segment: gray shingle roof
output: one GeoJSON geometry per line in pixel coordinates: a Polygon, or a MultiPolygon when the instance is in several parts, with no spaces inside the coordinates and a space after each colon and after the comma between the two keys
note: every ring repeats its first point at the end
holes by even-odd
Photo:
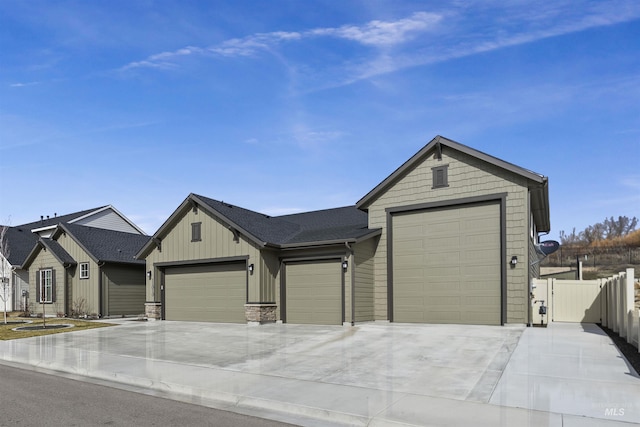
{"type": "Polygon", "coordinates": [[[12,227],[8,227],[6,237],[8,243],[9,251],[8,261],[13,266],[21,266],[23,264],[38,240],[38,236],[30,231],[30,228],[22,226],[12,227]]]}
{"type": "Polygon", "coordinates": [[[103,262],[110,262],[136,264],[144,264],[144,261],[136,260],[133,256],[149,241],[150,237],[136,234],[103,229],[81,225],[69,224],[61,224],[59,229],[65,231],[71,235],[96,261],[103,262]]]}
{"type": "Polygon", "coordinates": [[[65,223],[73,220],[106,207],[106,205],[104,206],[95,208],[81,211],[69,214],[47,218],[29,223],[23,224],[18,227],[26,228],[30,230],[49,226],[53,226],[61,223],[65,223]]]}
{"type": "Polygon", "coordinates": [[[56,258],[64,265],[77,265],[76,261],[66,252],[58,242],[49,238],[42,238],[38,241],[40,243],[53,253],[56,258]]]}
{"type": "Polygon", "coordinates": [[[368,219],[367,214],[353,206],[272,217],[199,195],[193,195],[227,220],[266,244],[281,245],[287,245],[328,241],[356,239],[372,232],[368,227],[368,219]]]}

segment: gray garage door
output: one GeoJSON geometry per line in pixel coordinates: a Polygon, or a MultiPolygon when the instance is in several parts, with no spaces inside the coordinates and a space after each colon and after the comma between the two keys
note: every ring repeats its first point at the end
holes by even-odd
{"type": "Polygon", "coordinates": [[[399,322],[478,324],[501,325],[501,267],[500,204],[488,203],[394,215],[393,221],[393,320],[399,322]]]}
{"type": "Polygon", "coordinates": [[[291,323],[342,325],[342,305],[341,262],[334,260],[324,261],[302,262],[290,263],[286,264],[286,322],[291,323]]]}
{"type": "Polygon", "coordinates": [[[244,310],[244,305],[246,301],[246,268],[245,263],[230,263],[201,266],[175,267],[165,269],[165,320],[223,322],[242,323],[246,321],[244,310]]]}

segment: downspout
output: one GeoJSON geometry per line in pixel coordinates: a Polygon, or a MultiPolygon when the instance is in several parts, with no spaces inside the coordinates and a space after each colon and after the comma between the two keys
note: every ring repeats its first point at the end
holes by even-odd
{"type": "Polygon", "coordinates": [[[98,314],[97,312],[99,318],[103,317],[102,313],[103,309],[103,291],[102,268],[105,264],[105,262],[101,262],[99,260],[97,264],[98,266],[98,288],[99,296],[98,294],[99,304],[99,309],[98,314]]]}
{"type": "Polygon", "coordinates": [[[355,259],[354,252],[349,243],[345,241],[345,246],[348,253],[350,253],[353,259],[351,261],[351,267],[350,271],[351,275],[351,326],[355,326],[355,305],[356,307],[355,300],[355,259]]]}
{"type": "MultiPolygon", "coordinates": [[[[531,257],[530,250],[530,243],[527,241],[527,264],[528,289],[527,327],[531,327],[533,322],[532,304],[533,300],[533,272],[530,257],[531,257]]],[[[537,238],[537,232],[533,233],[534,230],[532,206],[531,199],[531,192],[529,189],[527,204],[528,221],[527,240],[532,239],[537,238]]],[[[535,244],[534,240],[531,244],[535,244]]]]}

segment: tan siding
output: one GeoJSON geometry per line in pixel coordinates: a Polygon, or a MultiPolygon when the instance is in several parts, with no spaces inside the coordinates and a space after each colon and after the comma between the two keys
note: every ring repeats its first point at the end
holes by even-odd
{"type": "Polygon", "coordinates": [[[260,302],[275,302],[277,298],[276,293],[277,286],[276,285],[276,279],[280,265],[280,262],[277,253],[268,251],[263,251],[261,261],[261,265],[257,267],[261,273],[260,282],[260,302]]]}
{"type": "Polygon", "coordinates": [[[374,320],[374,257],[378,240],[376,237],[355,245],[355,306],[355,322],[361,322],[374,320]]]}
{"type": "Polygon", "coordinates": [[[73,259],[77,262],[77,266],[70,268],[69,271],[68,294],[71,299],[67,305],[69,312],[66,314],[71,315],[71,312],[75,306],[83,305],[87,314],[95,314],[104,315],[100,307],[99,288],[99,268],[96,262],[67,234],[61,234],[57,239],[58,242],[73,259]],[[89,279],[80,279],[80,263],[89,262],[89,279]],[[84,299],[84,304],[81,303],[84,299]]]}
{"type": "Polygon", "coordinates": [[[341,263],[335,259],[325,261],[313,261],[287,264],[286,270],[287,302],[286,307],[288,323],[321,324],[333,325],[342,323],[341,263]]]}
{"type": "MultiPolygon", "coordinates": [[[[436,160],[431,155],[384,192],[369,206],[369,228],[386,228],[386,208],[422,203],[437,202],[500,193],[508,193],[506,201],[506,263],[514,255],[525,258],[528,251],[528,222],[527,203],[528,193],[526,179],[486,163],[478,159],[444,147],[442,161],[436,160]],[[448,164],[448,188],[431,189],[432,175],[431,167],[448,164]]],[[[507,269],[507,323],[525,323],[527,310],[528,269],[525,263],[521,263],[514,269],[507,269]]],[[[384,230],[375,255],[375,318],[381,320],[388,319],[387,306],[387,234],[384,230]]]]}
{"type": "Polygon", "coordinates": [[[144,313],[145,291],[145,278],[144,266],[137,267],[119,266],[114,265],[103,267],[103,286],[106,291],[105,306],[105,314],[110,316],[117,315],[134,315],[144,313]]]}
{"type": "Polygon", "coordinates": [[[64,283],[65,270],[55,257],[49,251],[42,249],[30,266],[29,271],[29,307],[32,313],[42,313],[43,305],[45,306],[45,312],[46,316],[55,315],[64,311],[64,303],[65,299],[64,290],[65,290],[64,283]],[[36,295],[36,283],[37,285],[36,275],[39,274],[39,270],[53,268],[55,271],[55,285],[56,297],[55,302],[51,304],[41,304],[37,302],[36,295]]]}
{"type": "Polygon", "coordinates": [[[160,301],[159,280],[159,271],[154,269],[154,263],[204,260],[249,255],[248,264],[254,263],[254,273],[249,276],[249,291],[248,300],[254,302],[260,302],[263,295],[268,297],[274,293],[275,277],[270,281],[262,280],[267,285],[261,288],[261,277],[265,275],[265,264],[260,261],[260,251],[258,247],[241,235],[238,243],[233,240],[233,234],[224,224],[200,208],[195,212],[190,208],[162,239],[161,250],[153,249],[146,259],[147,269],[153,271],[152,280],[148,282],[146,297],[147,301],[160,301]],[[202,240],[198,242],[191,242],[191,225],[195,222],[202,222],[201,229],[202,240]]]}

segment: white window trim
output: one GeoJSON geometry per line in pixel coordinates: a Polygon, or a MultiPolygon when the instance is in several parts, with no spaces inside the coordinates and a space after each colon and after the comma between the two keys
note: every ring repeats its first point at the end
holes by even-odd
{"type": "Polygon", "coordinates": [[[82,262],[84,263],[80,263],[80,279],[89,279],[90,275],[90,273],[89,262],[82,262]],[[83,269],[83,267],[86,267],[86,269],[83,269]]]}
{"type": "Polygon", "coordinates": [[[44,269],[39,271],[40,277],[40,303],[53,303],[53,269],[44,269]],[[46,280],[48,275],[48,281],[46,280]]]}

